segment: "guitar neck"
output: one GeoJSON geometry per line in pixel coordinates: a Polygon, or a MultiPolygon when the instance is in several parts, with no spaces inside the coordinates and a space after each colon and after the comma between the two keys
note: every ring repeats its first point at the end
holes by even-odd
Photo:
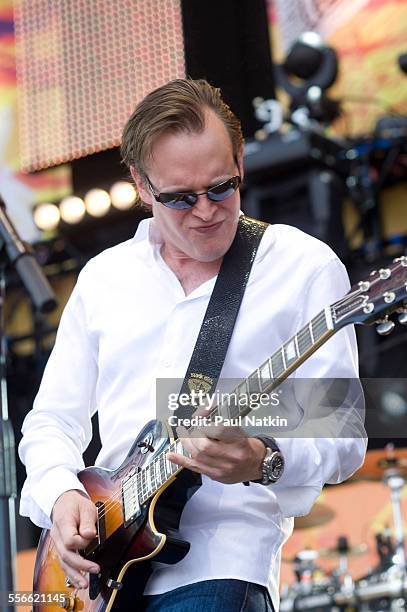
{"type": "MultiPolygon", "coordinates": [[[[285,343],[239,385],[233,392],[237,397],[257,393],[269,393],[275,389],[294,371],[324,343],[335,333],[330,308],[328,307],[316,315],[312,320],[290,339],[285,343]]],[[[246,415],[252,410],[246,405],[238,405],[228,402],[217,405],[210,414],[216,416],[221,416],[225,418],[233,418],[246,415]]]]}
{"type": "MultiPolygon", "coordinates": [[[[387,333],[394,325],[386,317],[398,309],[400,323],[407,323],[407,256],[401,256],[394,259],[390,267],[372,271],[367,279],[353,286],[345,296],[320,312],[306,325],[283,345],[230,393],[227,394],[228,400],[220,403],[205,414],[206,423],[220,416],[221,420],[247,416],[251,411],[250,402],[229,401],[234,393],[236,398],[261,393],[270,393],[276,388],[338,330],[348,324],[380,322],[379,328],[383,327],[382,333],[387,333]]],[[[175,439],[167,449],[154,458],[152,462],[127,480],[130,511],[126,514],[132,516],[134,500],[144,503],[175,475],[182,469],[168,460],[168,453],[172,452],[188,456],[180,441],[175,439]]]]}
{"type": "MultiPolygon", "coordinates": [[[[317,315],[295,335],[285,343],[239,385],[235,389],[228,397],[235,395],[236,397],[245,396],[255,393],[269,393],[276,388],[296,369],[325,342],[335,333],[329,306],[317,315]]],[[[139,495],[140,503],[144,503],[178,472],[181,468],[168,460],[167,456],[170,451],[181,455],[188,456],[180,441],[175,439],[166,450],[161,453],[147,466],[133,476],[135,480],[135,487],[139,495]]],[[[246,416],[252,411],[247,403],[242,405],[228,401],[219,404],[209,411],[207,417],[210,423],[217,415],[227,419],[246,416]]],[[[195,429],[191,427],[189,431],[195,429]]]]}

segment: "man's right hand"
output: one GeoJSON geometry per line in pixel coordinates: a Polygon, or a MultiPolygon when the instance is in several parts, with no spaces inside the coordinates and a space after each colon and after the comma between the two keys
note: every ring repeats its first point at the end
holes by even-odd
{"type": "Polygon", "coordinates": [[[90,499],[82,492],[78,490],[69,490],[60,495],[54,505],[52,512],[52,526],[50,534],[60,558],[62,568],[72,584],[78,588],[87,588],[88,582],[86,575],[89,572],[97,574],[101,571],[98,565],[85,559],[78,554],[78,550],[85,549],[88,545],[97,535],[96,528],[97,512],[96,507],[90,499]]]}

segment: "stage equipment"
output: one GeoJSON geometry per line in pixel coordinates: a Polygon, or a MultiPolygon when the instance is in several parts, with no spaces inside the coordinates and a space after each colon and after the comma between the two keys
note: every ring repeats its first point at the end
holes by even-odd
{"type": "Polygon", "coordinates": [[[321,503],[316,503],[309,514],[304,516],[295,517],[294,528],[297,529],[305,529],[322,526],[333,519],[336,513],[329,507],[321,503]]]}
{"type": "Polygon", "coordinates": [[[110,196],[108,192],[102,189],[98,188],[94,188],[86,194],[84,199],[87,212],[92,216],[97,217],[101,217],[107,214],[109,210],[111,205],[111,201],[110,196]]]}
{"type": "Polygon", "coordinates": [[[245,214],[273,223],[285,223],[293,225],[327,243],[343,258],[347,256],[347,247],[343,228],[342,207],[345,191],[344,180],[349,170],[349,160],[347,156],[347,142],[331,139],[313,127],[307,128],[292,126],[288,129],[270,134],[265,140],[247,140],[244,151],[245,181],[246,190],[243,195],[242,206],[245,214]]]}
{"type": "Polygon", "coordinates": [[[60,209],[54,204],[45,202],[35,207],[33,211],[33,217],[34,221],[38,228],[44,231],[51,231],[57,228],[61,218],[60,209]]]}
{"type": "Polygon", "coordinates": [[[406,483],[407,475],[407,449],[395,449],[393,444],[388,444],[384,450],[373,450],[368,452],[366,458],[364,465],[359,469],[353,477],[355,479],[362,479],[381,480],[389,487],[390,491],[392,506],[395,535],[395,553],[394,562],[403,567],[406,571],[406,557],[405,550],[403,520],[400,503],[401,499],[401,493],[406,483]]]}
{"type": "Polygon", "coordinates": [[[80,222],[86,213],[86,209],[84,201],[80,198],[76,196],[69,196],[60,201],[59,208],[61,219],[67,223],[71,224],[75,224],[80,222]]]}
{"type": "Polygon", "coordinates": [[[4,337],[4,319],[3,310],[5,299],[5,265],[7,260],[13,264],[35,307],[42,312],[48,312],[54,309],[56,302],[54,294],[33,254],[19,236],[8,216],[4,203],[0,199],[0,241],[3,252],[3,256],[0,265],[0,419],[0,578],[0,593],[11,592],[15,590],[14,567],[16,552],[15,510],[14,501],[17,493],[16,486],[14,433],[8,414],[6,371],[6,345],[4,337]]]}
{"type": "Polygon", "coordinates": [[[320,131],[299,128],[293,125],[289,129],[271,134],[266,140],[248,140],[245,146],[244,155],[245,179],[250,183],[255,181],[258,183],[275,177],[279,177],[283,174],[292,174],[293,171],[313,166],[338,171],[341,175],[346,176],[350,168],[349,158],[347,156],[347,141],[339,139],[335,140],[327,137],[320,131]]]}
{"type": "Polygon", "coordinates": [[[300,36],[290,49],[284,62],[275,66],[275,75],[277,84],[282,87],[291,98],[290,110],[293,112],[300,108],[310,117],[322,123],[328,124],[339,115],[339,102],[328,98],[325,93],[336,80],[338,72],[338,61],[336,51],[332,48],[324,44],[320,36],[314,32],[306,32],[300,36]]]}
{"type": "Polygon", "coordinates": [[[401,510],[401,494],[406,482],[407,474],[407,448],[395,448],[391,443],[381,450],[372,450],[367,453],[364,465],[358,470],[351,480],[367,480],[382,481],[389,489],[392,506],[394,534],[392,538],[389,529],[375,535],[378,560],[378,564],[367,575],[355,580],[349,571],[348,564],[349,557],[365,554],[369,550],[365,544],[354,545],[350,546],[346,536],[338,537],[337,547],[331,548],[299,551],[294,557],[284,560],[292,564],[296,581],[291,587],[286,587],[283,593],[280,607],[281,611],[301,610],[324,611],[340,610],[364,612],[405,611],[407,603],[407,570],[404,537],[404,520],[401,510]],[[339,559],[339,566],[328,574],[317,565],[317,559],[339,559]]]}
{"type": "Polygon", "coordinates": [[[110,190],[110,194],[112,205],[116,208],[120,210],[126,210],[132,207],[135,202],[137,198],[137,193],[133,185],[126,181],[119,181],[112,185],[110,190]]]}
{"type": "Polygon", "coordinates": [[[403,53],[405,54],[400,54],[400,56],[398,58],[398,63],[401,70],[406,74],[407,74],[407,53],[403,53]]]}

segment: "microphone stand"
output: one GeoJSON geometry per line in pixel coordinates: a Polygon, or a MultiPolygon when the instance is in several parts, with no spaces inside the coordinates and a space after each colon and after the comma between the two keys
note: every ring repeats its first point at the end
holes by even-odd
{"type": "Polygon", "coordinates": [[[15,524],[15,500],[17,493],[15,459],[14,433],[11,422],[8,417],[7,389],[6,376],[6,344],[4,330],[5,271],[5,265],[3,261],[0,268],[0,406],[1,410],[0,419],[0,528],[2,537],[0,539],[0,593],[4,594],[15,590],[16,529],[15,524]]]}
{"type": "MultiPolygon", "coordinates": [[[[0,535],[0,596],[7,597],[7,593],[15,591],[16,528],[15,519],[15,499],[17,495],[14,434],[11,422],[8,417],[6,373],[6,343],[4,329],[4,308],[6,284],[5,275],[6,260],[8,259],[14,266],[35,307],[42,312],[49,312],[55,308],[56,304],[55,296],[32,251],[20,238],[7,213],[4,203],[0,200],[0,244],[2,259],[0,263],[0,535]]],[[[16,609],[11,605],[12,610],[16,609]]]]}

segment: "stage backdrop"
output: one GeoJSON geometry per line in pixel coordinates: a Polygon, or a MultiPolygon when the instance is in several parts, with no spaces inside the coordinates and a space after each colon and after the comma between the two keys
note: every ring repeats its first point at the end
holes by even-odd
{"type": "Polygon", "coordinates": [[[184,51],[180,0],[143,0],[139,2],[123,0],[117,3],[106,0],[60,0],[54,3],[47,0],[15,0],[15,16],[17,51],[17,77],[20,95],[21,162],[24,169],[35,170],[110,148],[119,145],[123,125],[139,100],[151,90],[174,78],[185,76],[184,51]]]}

